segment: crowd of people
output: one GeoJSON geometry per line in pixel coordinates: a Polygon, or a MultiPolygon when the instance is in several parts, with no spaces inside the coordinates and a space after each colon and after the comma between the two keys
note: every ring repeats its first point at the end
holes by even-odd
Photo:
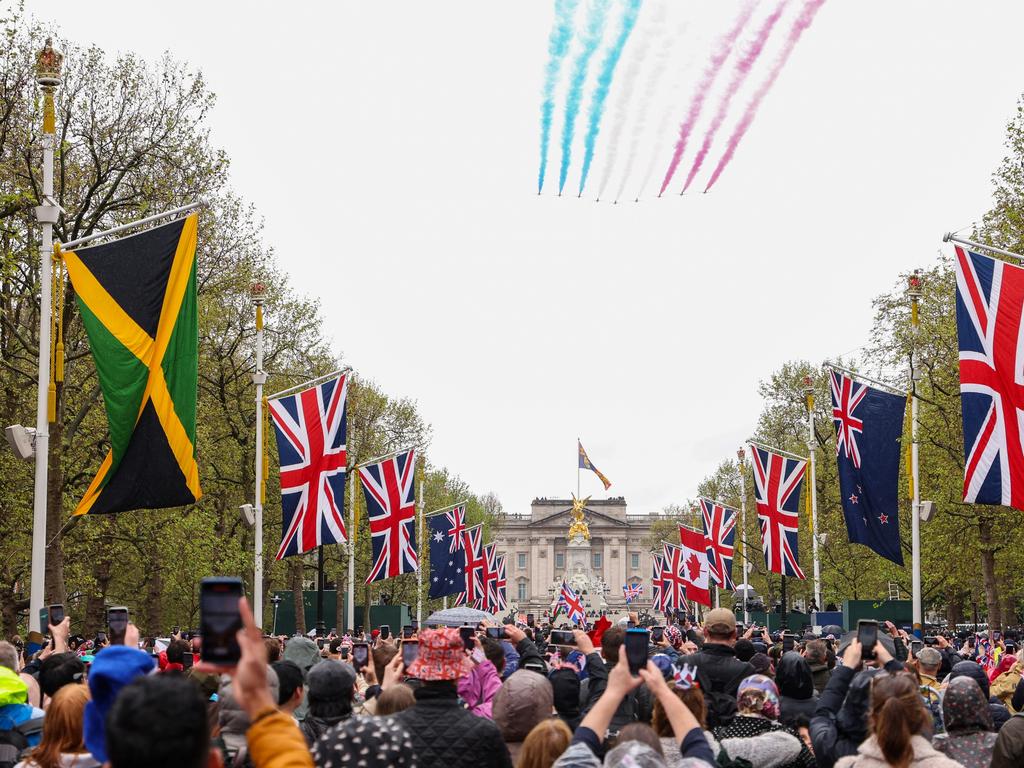
{"type": "Polygon", "coordinates": [[[1014,646],[994,637],[937,635],[921,642],[887,622],[871,648],[856,633],[827,627],[822,634],[769,634],[763,627],[741,627],[728,609],[709,610],[700,625],[676,618],[649,630],[646,659],[638,661],[627,638],[636,617],[554,635],[551,626],[507,625],[424,629],[411,638],[331,636],[318,642],[306,636],[268,637],[258,628],[243,597],[239,662],[229,669],[201,662],[201,638],[174,637],[159,651],[130,624],[121,645],[70,638],[70,617],[52,627],[45,647],[31,655],[22,643],[0,642],[0,768],[223,768],[320,768],[393,766],[569,768],[580,766],[810,768],[908,768],[1005,768],[1024,765],[1024,684],[1014,646]],[[353,649],[366,641],[367,663],[358,663],[353,649]],[[403,643],[415,644],[415,653],[403,653],[403,643]]]}

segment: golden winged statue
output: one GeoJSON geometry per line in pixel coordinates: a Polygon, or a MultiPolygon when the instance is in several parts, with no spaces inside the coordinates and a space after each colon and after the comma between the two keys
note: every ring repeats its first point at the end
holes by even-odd
{"type": "Polygon", "coordinates": [[[568,531],[567,537],[570,541],[578,535],[587,540],[591,538],[588,526],[584,518],[584,510],[590,497],[578,499],[574,495],[571,514],[572,522],[568,531]]]}

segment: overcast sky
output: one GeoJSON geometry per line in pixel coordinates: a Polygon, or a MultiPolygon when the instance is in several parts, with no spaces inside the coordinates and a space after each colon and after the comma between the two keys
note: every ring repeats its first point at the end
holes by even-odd
{"type": "MultiPolygon", "coordinates": [[[[165,50],[201,69],[219,100],[212,116],[213,140],[232,157],[232,184],[266,218],[266,235],[300,292],[320,297],[330,338],[345,360],[392,395],[413,397],[435,431],[429,458],[462,476],[476,492],[495,491],[510,512],[526,512],[531,498],[576,492],[576,435],[634,512],[650,512],[694,495],[698,482],[751,435],[759,411],[758,382],[789,358],[819,361],[854,352],[868,341],[872,297],[893,287],[900,271],[926,265],[938,255],[943,231],[965,227],[986,211],[1005,132],[1022,87],[1019,40],[1024,4],[1015,2],[828,0],[801,40],[728,169],[710,194],[595,203],[622,91],[613,84],[585,198],[537,196],[540,92],[554,2],[178,2],[171,4],[26,0],[27,10],[79,42],[156,58],[165,50]]],[[[616,167],[620,170],[635,132],[640,149],[626,194],[633,194],[652,160],[659,182],[671,153],[674,128],[658,132],[666,118],[677,127],[713,43],[740,6],[723,0],[647,0],[615,77],[619,83],[643,43],[647,47],[620,135],[616,167]],[[663,54],[665,75],[653,75],[663,54]]],[[[773,57],[771,46],[735,101],[708,163],[712,163],[773,57]]],[[[557,178],[560,121],[555,122],[547,190],[557,178]]],[[[692,143],[698,143],[722,88],[710,95],[692,143]]],[[[795,0],[775,31],[778,44],[800,3],[795,0]]],[[[596,477],[583,477],[583,494],[605,495],[596,477]]],[[[568,187],[578,184],[581,123],[568,187]]],[[[753,26],[774,6],[764,0],[753,26]]]]}

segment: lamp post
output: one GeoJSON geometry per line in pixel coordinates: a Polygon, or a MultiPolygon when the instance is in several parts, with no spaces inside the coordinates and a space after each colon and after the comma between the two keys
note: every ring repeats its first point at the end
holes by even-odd
{"type": "Polygon", "coordinates": [[[263,297],[266,287],[260,282],[254,282],[249,290],[255,309],[256,338],[255,343],[255,371],[251,376],[256,388],[256,426],[255,475],[255,495],[254,506],[255,510],[254,551],[253,610],[257,627],[263,628],[263,513],[264,491],[264,443],[265,437],[263,427],[263,389],[268,376],[263,370],[263,297]]]}
{"type": "Polygon", "coordinates": [[[916,390],[919,375],[914,359],[919,331],[919,300],[922,294],[923,283],[919,269],[909,276],[907,294],[911,302],[912,345],[910,359],[911,401],[911,418],[912,440],[911,448],[912,478],[912,608],[913,633],[918,637],[922,637],[921,541],[920,534],[919,447],[918,442],[918,401],[916,390]]]}
{"type": "Polygon", "coordinates": [[[741,535],[743,586],[743,602],[744,626],[749,625],[750,619],[748,606],[749,578],[747,556],[745,515],[746,509],[746,500],[745,481],[743,471],[743,464],[745,457],[745,449],[742,447],[737,450],[739,484],[740,482],[741,535]]]}
{"type": "Polygon", "coordinates": [[[807,444],[810,457],[810,490],[811,512],[810,521],[812,536],[814,595],[815,606],[820,609],[821,601],[821,588],[817,510],[816,487],[816,443],[814,431],[814,395],[813,378],[809,375],[805,375],[803,381],[808,414],[808,439],[807,444]]]}
{"type": "Polygon", "coordinates": [[[271,600],[273,607],[273,624],[272,635],[276,636],[276,626],[277,622],[278,610],[279,606],[283,599],[275,593],[271,600]]]}
{"type": "Polygon", "coordinates": [[[53,198],[53,166],[56,135],[54,94],[61,81],[62,55],[53,49],[51,39],[47,38],[43,49],[36,56],[36,81],[43,92],[43,129],[42,134],[43,160],[42,197],[34,212],[41,227],[40,260],[40,302],[39,353],[33,518],[30,589],[29,628],[33,631],[41,631],[41,612],[44,602],[45,576],[48,474],[48,445],[51,401],[55,406],[55,388],[51,392],[49,351],[51,344],[53,227],[58,218],[60,207],[53,198]]]}

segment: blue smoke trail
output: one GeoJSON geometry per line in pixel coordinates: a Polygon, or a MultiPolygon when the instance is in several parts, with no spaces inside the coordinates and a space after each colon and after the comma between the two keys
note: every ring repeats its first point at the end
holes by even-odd
{"type": "Polygon", "coordinates": [[[613,43],[606,53],[599,72],[596,87],[592,95],[588,117],[589,121],[587,133],[585,137],[585,152],[579,186],[579,195],[583,191],[594,155],[597,137],[607,98],[613,80],[615,69],[637,20],[643,0],[627,0],[618,34],[613,43]]]}
{"type": "Polygon", "coordinates": [[[572,36],[572,23],[579,0],[556,0],[554,22],[549,35],[549,58],[545,72],[541,110],[541,132],[540,165],[538,181],[538,194],[542,191],[547,167],[547,160],[554,109],[554,92],[562,62],[568,51],[572,36]]]}
{"type": "Polygon", "coordinates": [[[570,77],[569,86],[566,98],[565,115],[561,138],[562,154],[559,183],[559,195],[563,190],[571,161],[571,152],[576,120],[580,110],[582,95],[590,60],[596,52],[602,39],[610,0],[593,0],[588,11],[584,30],[581,35],[582,48],[577,55],[570,77]]]}

